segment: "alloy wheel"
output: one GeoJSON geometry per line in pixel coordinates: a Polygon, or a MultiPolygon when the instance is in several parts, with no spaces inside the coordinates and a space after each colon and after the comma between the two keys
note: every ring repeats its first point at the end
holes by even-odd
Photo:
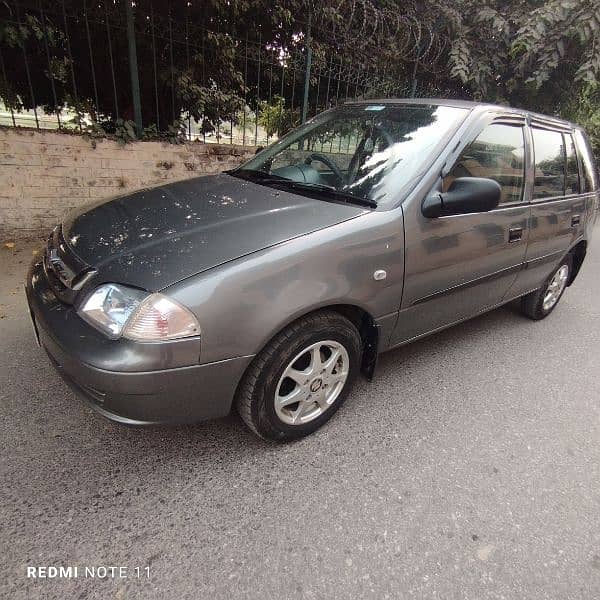
{"type": "Polygon", "coordinates": [[[287,365],[278,383],[275,394],[275,411],[280,420],[289,425],[301,425],[316,419],[331,407],[339,396],[348,378],[350,362],[348,352],[340,342],[330,340],[315,343],[302,350],[287,365]]]}
{"type": "Polygon", "coordinates": [[[550,310],[557,302],[566,286],[569,274],[569,268],[567,264],[563,264],[554,275],[547,288],[544,297],[542,306],[544,311],[550,310]]]}

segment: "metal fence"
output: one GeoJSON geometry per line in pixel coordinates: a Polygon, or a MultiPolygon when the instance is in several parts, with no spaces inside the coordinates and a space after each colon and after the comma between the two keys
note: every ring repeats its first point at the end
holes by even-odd
{"type": "Polygon", "coordinates": [[[174,4],[148,0],[129,1],[123,0],[37,0],[5,0],[0,6],[0,25],[3,29],[0,44],[0,96],[5,108],[0,120],[5,125],[93,131],[98,122],[108,131],[138,137],[155,135],[184,135],[187,139],[256,145],[270,142],[278,133],[325,109],[352,98],[421,95],[415,74],[409,81],[402,81],[373,68],[356,68],[334,47],[314,57],[309,22],[300,24],[304,33],[291,46],[278,46],[264,39],[261,30],[243,31],[243,24],[200,22],[190,19],[189,2],[174,4]],[[227,57],[227,76],[214,78],[214,67],[223,61],[223,51],[227,57]]]}

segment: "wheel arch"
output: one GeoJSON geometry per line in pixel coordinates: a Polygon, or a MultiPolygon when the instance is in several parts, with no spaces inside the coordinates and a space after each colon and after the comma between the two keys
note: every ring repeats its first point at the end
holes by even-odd
{"type": "Polygon", "coordinates": [[[258,356],[263,349],[280,333],[298,320],[315,313],[326,311],[336,312],[351,321],[357,329],[361,338],[362,344],[361,373],[370,381],[373,377],[378,356],[379,338],[379,328],[373,316],[364,308],[355,304],[341,303],[334,303],[315,307],[294,316],[284,323],[265,340],[256,354],[258,356]]]}
{"type": "Polygon", "coordinates": [[[379,328],[371,314],[362,308],[355,305],[347,304],[335,304],[324,308],[336,312],[349,319],[357,328],[361,337],[363,348],[361,363],[361,372],[369,381],[373,378],[377,360],[379,340],[379,328]]]}
{"type": "Polygon", "coordinates": [[[588,243],[587,240],[580,240],[577,244],[570,249],[569,253],[572,257],[572,269],[570,277],[567,285],[570,286],[573,282],[577,276],[580,270],[586,255],[587,251],[587,247],[588,243]]]}

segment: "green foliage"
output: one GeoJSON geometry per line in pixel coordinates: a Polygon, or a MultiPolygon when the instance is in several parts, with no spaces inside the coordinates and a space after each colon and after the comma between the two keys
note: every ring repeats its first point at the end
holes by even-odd
{"type": "MultiPolygon", "coordinates": [[[[206,0],[202,2],[152,3],[158,34],[154,41],[149,26],[149,1],[139,0],[135,5],[143,123],[149,123],[141,138],[180,141],[182,125],[175,120],[185,114],[199,121],[201,132],[222,134],[231,122],[252,131],[256,117],[269,136],[281,135],[299,122],[302,97],[303,58],[308,11],[312,11],[313,66],[310,97],[311,112],[334,97],[359,94],[365,97],[410,94],[413,84],[430,93],[505,103],[577,120],[589,128],[596,150],[600,145],[597,110],[600,80],[600,0],[422,0],[276,0],[206,0]],[[349,87],[325,83],[342,70],[350,82],[349,87]],[[169,24],[174,24],[176,44],[168,43],[169,24]],[[267,91],[277,93],[270,102],[263,101],[267,91]],[[285,62],[294,54],[296,62],[285,62]]],[[[23,66],[23,47],[27,52],[36,105],[51,113],[67,105],[93,123],[83,124],[87,136],[107,135],[123,143],[136,139],[125,34],[123,0],[86,4],[95,44],[107,39],[106,10],[110,11],[114,72],[109,66],[101,46],[93,46],[98,81],[95,89],[90,74],[90,50],[85,27],[75,18],[70,19],[68,52],[63,20],[49,10],[43,20],[35,2],[22,7],[19,26],[8,3],[0,3],[0,45],[2,64],[0,99],[14,111],[32,108],[33,101],[23,66]],[[115,106],[112,77],[116,79],[118,111],[115,106]],[[72,74],[77,82],[77,95],[72,84],[72,74]]],[[[79,118],[69,126],[79,129],[79,118]]]]}
{"type": "Polygon", "coordinates": [[[106,138],[113,139],[119,143],[119,145],[124,145],[137,139],[135,128],[135,123],[129,120],[117,119],[114,122],[108,121],[104,123],[100,123],[93,121],[90,123],[86,123],[82,130],[84,136],[90,139],[95,147],[95,140],[102,138],[106,138]]]}
{"type": "MultiPolygon", "coordinates": [[[[176,144],[183,143],[184,139],[185,124],[180,121],[176,121],[170,124],[166,129],[159,130],[154,123],[145,128],[140,138],[137,136],[135,124],[132,120],[119,119],[109,120],[102,122],[98,122],[94,121],[85,125],[82,131],[84,136],[91,140],[94,145],[96,140],[102,138],[112,139],[123,145],[141,139],[148,141],[158,140],[176,144]]],[[[74,127],[77,123],[76,120],[70,124],[74,127]]]]}
{"type": "Polygon", "coordinates": [[[587,127],[596,153],[600,147],[597,106],[600,75],[600,0],[512,0],[505,2],[486,0],[476,3],[469,0],[459,0],[451,9],[444,12],[452,42],[449,56],[450,76],[460,80],[471,97],[526,108],[548,114],[553,114],[574,120],[587,127]]]}
{"type": "Polygon", "coordinates": [[[142,140],[156,140],[165,141],[174,144],[182,144],[185,140],[185,130],[186,126],[184,122],[177,120],[167,126],[167,128],[159,130],[155,123],[143,129],[142,140]]]}
{"type": "Polygon", "coordinates": [[[600,160],[600,84],[590,84],[584,88],[580,94],[574,97],[570,105],[564,109],[564,113],[565,117],[582,125],[586,131],[590,139],[595,156],[600,160]]]}
{"type": "Polygon", "coordinates": [[[298,109],[292,110],[285,108],[285,99],[279,96],[275,96],[270,103],[263,101],[260,103],[258,117],[258,124],[265,129],[268,137],[276,135],[281,136],[299,124],[300,120],[300,113],[298,109]]]}
{"type": "Polygon", "coordinates": [[[575,66],[574,79],[577,82],[595,83],[600,73],[600,61],[597,50],[597,45],[600,40],[600,3],[596,0],[548,0],[534,10],[525,18],[517,31],[514,46],[514,55],[520,58],[517,67],[528,83],[534,83],[537,89],[550,79],[562,63],[571,62],[575,66]]]}

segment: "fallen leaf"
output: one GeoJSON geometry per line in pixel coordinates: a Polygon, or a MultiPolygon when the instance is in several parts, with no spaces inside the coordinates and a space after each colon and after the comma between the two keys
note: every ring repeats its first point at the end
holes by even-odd
{"type": "Polygon", "coordinates": [[[485,545],[478,548],[477,553],[478,558],[483,561],[487,561],[488,559],[494,551],[495,550],[495,546],[491,544],[487,545],[485,545]]]}
{"type": "Polygon", "coordinates": [[[11,249],[15,247],[15,243],[11,242],[6,242],[4,245],[7,249],[11,249]]]}

